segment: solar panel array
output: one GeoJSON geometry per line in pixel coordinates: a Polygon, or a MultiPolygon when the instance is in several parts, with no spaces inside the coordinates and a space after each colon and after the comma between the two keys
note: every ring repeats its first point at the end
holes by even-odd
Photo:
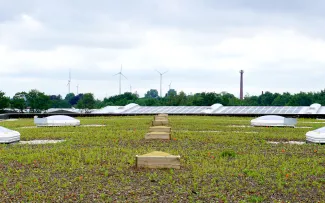
{"type": "Polygon", "coordinates": [[[133,108],[132,108],[122,112],[124,114],[155,114],[159,113],[176,114],[199,114],[205,109],[209,108],[209,106],[138,106],[133,108]]]}
{"type": "MultiPolygon", "coordinates": [[[[223,106],[207,114],[300,114],[304,107],[300,106],[223,106]]],[[[159,113],[176,114],[199,114],[204,113],[204,111],[212,108],[209,106],[138,106],[131,108],[120,113],[125,114],[155,114],[159,113]]]]}
{"type": "Polygon", "coordinates": [[[304,107],[298,106],[236,106],[226,107],[224,106],[219,109],[221,110],[218,109],[216,114],[299,114],[300,112],[304,107]]]}
{"type": "Polygon", "coordinates": [[[325,106],[321,106],[320,104],[313,104],[309,106],[223,106],[220,104],[216,104],[209,106],[141,106],[132,103],[125,106],[111,106],[103,108],[99,110],[94,111],[94,113],[102,113],[125,114],[139,114],[137,115],[146,114],[156,114],[160,113],[173,114],[180,114],[184,115],[188,114],[225,115],[245,114],[254,115],[281,115],[290,114],[294,115],[297,114],[301,115],[306,114],[325,114],[325,106]]]}

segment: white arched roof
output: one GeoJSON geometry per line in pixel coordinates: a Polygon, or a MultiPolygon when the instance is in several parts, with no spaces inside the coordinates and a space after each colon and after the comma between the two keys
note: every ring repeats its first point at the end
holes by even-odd
{"type": "Polygon", "coordinates": [[[266,116],[262,116],[255,119],[256,120],[262,120],[260,121],[264,120],[268,120],[281,121],[285,119],[286,118],[282,116],[272,115],[268,115],[266,116]]]}
{"type": "Polygon", "coordinates": [[[4,127],[0,126],[0,143],[11,143],[20,141],[20,133],[16,131],[11,130],[4,127]]]}
{"type": "Polygon", "coordinates": [[[316,103],[315,103],[311,105],[310,106],[306,111],[305,113],[308,114],[315,114],[320,110],[321,106],[320,104],[316,103]]]}
{"type": "Polygon", "coordinates": [[[35,117],[34,119],[34,123],[38,126],[79,126],[80,124],[80,120],[78,120],[72,117],[63,115],[53,115],[55,116],[44,117],[46,118],[41,118],[35,117]]]}
{"type": "Polygon", "coordinates": [[[324,127],[311,131],[307,132],[306,135],[306,140],[307,142],[320,143],[325,143],[325,127],[324,127]]]}
{"type": "Polygon", "coordinates": [[[294,118],[286,118],[281,116],[273,115],[266,115],[268,116],[263,116],[256,118],[252,120],[251,121],[251,125],[254,126],[287,126],[294,127],[297,122],[298,121],[294,118]]]}
{"type": "Polygon", "coordinates": [[[107,107],[103,107],[103,108],[92,111],[92,114],[96,114],[107,113],[113,113],[121,106],[105,106],[107,107]]]}
{"type": "Polygon", "coordinates": [[[70,121],[75,120],[77,119],[74,118],[69,116],[61,115],[53,115],[55,116],[50,116],[46,117],[48,121],[49,120],[72,120],[70,121]]]}
{"type": "Polygon", "coordinates": [[[208,107],[205,109],[200,112],[203,113],[209,114],[216,111],[224,105],[217,103],[215,104],[211,105],[213,106],[208,107]]]}

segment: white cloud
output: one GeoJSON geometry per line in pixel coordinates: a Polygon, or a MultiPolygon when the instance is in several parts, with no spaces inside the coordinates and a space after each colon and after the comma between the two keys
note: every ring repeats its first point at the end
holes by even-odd
{"type": "MultiPolygon", "coordinates": [[[[252,68],[258,68],[259,63],[280,63],[285,60],[298,61],[312,62],[321,63],[325,63],[325,59],[322,55],[325,50],[325,41],[322,39],[315,39],[296,32],[291,30],[277,30],[273,31],[271,30],[258,33],[253,37],[249,38],[232,38],[224,40],[221,44],[217,46],[218,52],[223,53],[238,55],[245,61],[249,61],[257,63],[257,67],[249,67],[252,68]]],[[[293,68],[292,66],[287,68],[293,68]]]]}
{"type": "MultiPolygon", "coordinates": [[[[306,91],[322,89],[322,83],[315,79],[325,75],[323,70],[325,60],[322,55],[325,51],[325,37],[320,36],[316,38],[307,31],[307,24],[311,26],[311,30],[317,30],[324,17],[307,15],[303,21],[295,20],[300,11],[279,13],[273,12],[263,13],[264,9],[260,5],[242,6],[230,7],[235,5],[217,1],[204,1],[200,2],[180,0],[142,2],[124,7],[114,2],[105,10],[98,0],[92,5],[83,1],[76,7],[71,5],[53,1],[47,6],[40,1],[34,1],[34,7],[16,9],[8,20],[0,21],[0,87],[11,96],[18,91],[38,88],[49,94],[67,94],[66,80],[69,67],[73,73],[72,86],[80,85],[80,91],[94,92],[99,98],[116,94],[118,90],[118,78],[111,76],[118,72],[121,64],[123,64],[123,72],[129,79],[122,82],[122,91],[128,91],[130,83],[142,96],[150,88],[159,89],[159,76],[154,70],[169,71],[164,77],[164,93],[168,90],[169,81],[173,81],[173,87],[187,92],[210,91],[228,91],[238,96],[238,81],[240,68],[245,70],[245,92],[252,94],[259,94],[261,90],[298,92],[301,88],[299,77],[311,82],[303,86],[306,91]],[[5,85],[10,81],[14,81],[14,85],[5,85]],[[60,15],[53,15],[61,11],[60,15]]],[[[11,15],[9,9],[6,18],[11,15]]]]}
{"type": "Polygon", "coordinates": [[[41,22],[38,21],[31,16],[30,16],[26,14],[22,14],[21,17],[21,21],[23,28],[26,28],[27,30],[38,31],[42,28],[42,26],[41,22]]]}

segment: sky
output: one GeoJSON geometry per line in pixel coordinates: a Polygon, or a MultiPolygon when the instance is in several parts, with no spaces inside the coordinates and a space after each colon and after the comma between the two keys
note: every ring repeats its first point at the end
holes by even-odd
{"type": "Polygon", "coordinates": [[[17,92],[36,89],[49,95],[66,95],[68,91],[69,70],[71,70],[71,92],[77,93],[77,85],[79,93],[92,93],[99,99],[119,94],[119,77],[113,75],[121,71],[127,77],[122,79],[122,92],[133,91],[142,96],[150,89],[160,89],[160,75],[156,70],[163,72],[168,71],[162,78],[162,91],[163,95],[171,88],[189,94],[199,92],[230,92],[239,98],[239,71],[244,69],[244,94],[260,95],[262,91],[281,92],[319,91],[325,89],[325,12],[325,1],[321,0],[203,0],[82,0],[0,0],[0,91],[5,92],[7,96],[12,96],[17,92]]]}

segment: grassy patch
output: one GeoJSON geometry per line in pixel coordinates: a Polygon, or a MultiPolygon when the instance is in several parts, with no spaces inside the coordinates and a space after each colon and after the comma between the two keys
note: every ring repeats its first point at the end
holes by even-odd
{"type": "Polygon", "coordinates": [[[140,116],[138,117],[80,118],[82,125],[106,125],[97,127],[21,128],[33,125],[33,119],[21,119],[10,122],[1,122],[0,125],[19,131],[21,135],[21,140],[46,139],[67,140],[63,143],[40,145],[0,145],[0,202],[95,202],[230,202],[316,202],[325,200],[325,145],[316,145],[310,144],[300,145],[268,144],[267,141],[305,141],[305,132],[324,126],[320,123],[309,123],[316,120],[306,119],[298,120],[298,126],[309,126],[313,129],[299,128],[268,128],[238,127],[249,126],[251,118],[182,116],[169,116],[172,131],[173,141],[152,141],[144,140],[144,135],[148,131],[152,116],[140,116]],[[152,151],[164,151],[171,154],[180,155],[182,168],[178,170],[165,170],[135,169],[135,156],[147,153],[152,151]]]}

